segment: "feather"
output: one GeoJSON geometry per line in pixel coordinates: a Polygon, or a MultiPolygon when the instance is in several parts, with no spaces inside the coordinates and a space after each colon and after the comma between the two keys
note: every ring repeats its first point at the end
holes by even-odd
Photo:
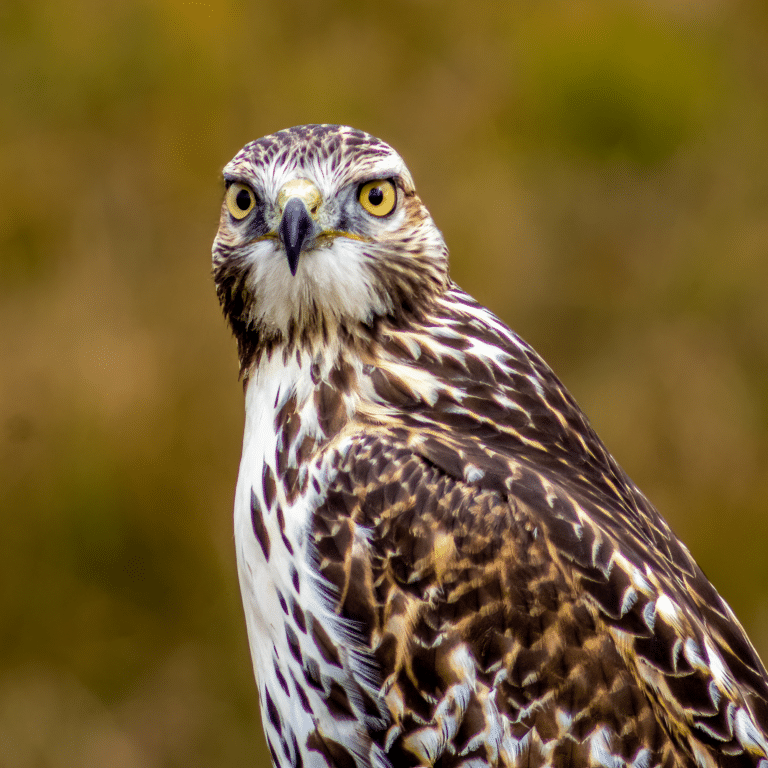
{"type": "Polygon", "coordinates": [[[241,588],[267,739],[275,766],[318,765],[330,768],[580,766],[768,766],[768,674],[737,620],[660,515],[610,455],[569,393],[536,351],[448,279],[447,251],[400,158],[384,141],[342,126],[300,126],[250,143],[225,169],[225,181],[248,186],[257,202],[245,217],[224,207],[213,253],[216,288],[236,338],[247,389],[244,445],[235,504],[235,529],[241,588]],[[290,264],[279,232],[285,198],[294,190],[305,190],[311,211],[294,195],[290,210],[303,218],[301,254],[292,244],[290,264]],[[358,189],[379,178],[396,189],[393,209],[379,218],[358,204],[358,189]]]}

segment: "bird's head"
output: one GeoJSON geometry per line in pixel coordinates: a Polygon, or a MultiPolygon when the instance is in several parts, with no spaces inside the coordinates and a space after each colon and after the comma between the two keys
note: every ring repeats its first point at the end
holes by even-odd
{"type": "Polygon", "coordinates": [[[443,239],[416,193],[411,176],[399,155],[388,144],[364,132],[343,126],[309,125],[284,130],[247,144],[224,169],[225,192],[218,232],[213,245],[213,269],[218,295],[239,343],[241,363],[245,369],[263,349],[283,344],[307,344],[373,324],[382,316],[403,320],[427,307],[448,285],[447,253],[443,239]]]}

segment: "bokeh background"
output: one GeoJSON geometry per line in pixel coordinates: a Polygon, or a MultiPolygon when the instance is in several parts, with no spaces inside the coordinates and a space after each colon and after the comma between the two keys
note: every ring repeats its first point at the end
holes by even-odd
{"type": "Polygon", "coordinates": [[[297,2],[182,2],[178,0],[2,0],[0,11],[0,767],[88,766],[138,767],[267,765],[236,580],[230,518],[243,421],[235,347],[217,306],[208,260],[221,200],[220,169],[245,142],[275,130],[305,122],[347,122],[385,138],[402,153],[451,249],[454,278],[534,344],[566,382],[618,459],[664,514],[740,617],[764,659],[768,655],[768,7],[763,0],[686,0],[459,3],[418,0],[297,2]]]}

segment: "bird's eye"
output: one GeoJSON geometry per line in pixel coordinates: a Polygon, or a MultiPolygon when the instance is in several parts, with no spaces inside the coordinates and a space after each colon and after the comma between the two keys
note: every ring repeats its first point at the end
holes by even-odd
{"type": "Polygon", "coordinates": [[[369,213],[376,216],[381,217],[388,215],[394,209],[396,202],[396,190],[394,184],[388,180],[374,180],[365,184],[360,188],[359,197],[359,201],[363,208],[369,213]]]}
{"type": "Polygon", "coordinates": [[[252,190],[247,186],[238,182],[234,182],[228,187],[225,198],[227,207],[231,215],[236,219],[243,219],[253,208],[255,204],[255,196],[252,190]]]}

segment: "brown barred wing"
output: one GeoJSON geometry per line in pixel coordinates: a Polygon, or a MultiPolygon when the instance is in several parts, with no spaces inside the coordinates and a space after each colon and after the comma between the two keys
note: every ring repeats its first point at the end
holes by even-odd
{"type": "MultiPolygon", "coordinates": [[[[739,741],[739,709],[713,692],[711,673],[692,651],[696,641],[707,654],[707,641],[686,623],[687,638],[649,582],[648,596],[631,584],[632,572],[615,541],[595,527],[585,526],[575,501],[550,485],[536,487],[536,476],[519,475],[520,495],[482,488],[451,476],[386,432],[359,437],[344,458],[313,521],[319,570],[331,586],[336,611],[351,623],[356,644],[369,651],[380,671],[379,705],[386,723],[370,734],[394,766],[508,766],[663,766],[757,764],[758,758],[739,741]],[[721,705],[727,713],[710,732],[691,735],[694,717],[704,718],[721,705]],[[718,739],[715,731],[731,717],[730,739],[718,739]]],[[[741,735],[755,736],[746,725],[741,735]]]]}
{"type": "MultiPolygon", "coordinates": [[[[765,670],[738,621],[682,545],[667,528],[664,547],[653,548],[627,524],[619,505],[613,510],[569,494],[531,472],[518,499],[534,511],[551,554],[606,633],[614,639],[615,646],[652,705],[658,720],[666,724],[676,742],[702,766],[767,766],[768,689],[765,670]]],[[[654,527],[658,536],[666,526],[654,527]]]]}

